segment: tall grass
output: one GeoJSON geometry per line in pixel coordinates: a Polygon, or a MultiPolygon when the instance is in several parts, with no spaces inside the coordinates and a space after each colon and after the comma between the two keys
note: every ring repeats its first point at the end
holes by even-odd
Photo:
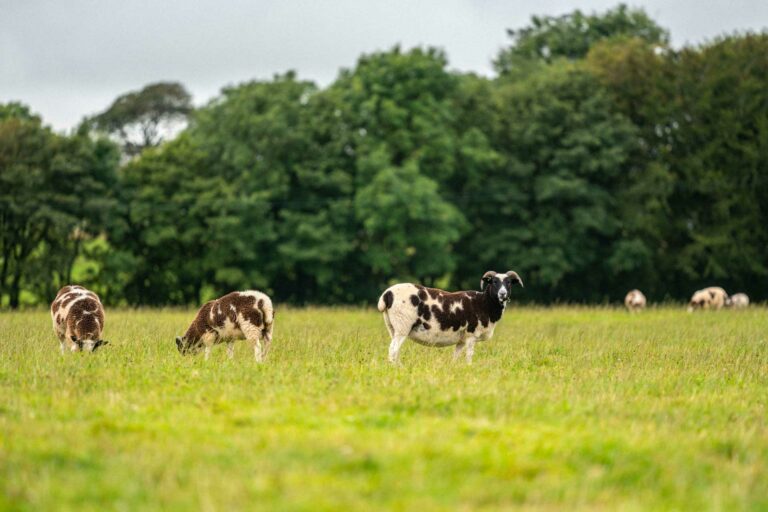
{"type": "Polygon", "coordinates": [[[234,361],[218,346],[208,363],[201,357],[180,357],[172,340],[194,316],[191,311],[108,311],[105,337],[113,343],[95,354],[60,354],[46,312],[0,313],[0,508],[36,510],[176,510],[277,509],[281,510],[406,509],[436,510],[513,508],[544,509],[705,510],[768,509],[768,311],[764,308],[688,315],[680,308],[651,309],[635,316],[609,308],[512,308],[491,341],[479,344],[473,366],[451,362],[451,349],[430,349],[408,342],[403,349],[401,367],[386,363],[388,340],[379,313],[354,309],[278,309],[275,338],[267,364],[257,365],[245,343],[238,343],[234,361]]]}

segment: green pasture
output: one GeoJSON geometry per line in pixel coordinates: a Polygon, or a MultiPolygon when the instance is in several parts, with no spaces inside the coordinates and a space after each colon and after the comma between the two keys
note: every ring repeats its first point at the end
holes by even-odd
{"type": "Polygon", "coordinates": [[[60,355],[47,312],[0,313],[0,508],[11,510],[499,510],[768,510],[768,310],[760,306],[745,311],[687,314],[682,307],[651,309],[634,316],[616,308],[511,308],[492,340],[478,345],[473,366],[451,362],[451,349],[432,349],[407,342],[397,368],[386,363],[388,341],[380,315],[372,309],[286,309],[278,306],[274,342],[266,364],[257,365],[245,343],[238,343],[234,360],[227,360],[224,346],[217,347],[210,361],[178,355],[173,340],[193,317],[192,310],[108,310],[105,337],[113,343],[95,354],[60,355]]]}

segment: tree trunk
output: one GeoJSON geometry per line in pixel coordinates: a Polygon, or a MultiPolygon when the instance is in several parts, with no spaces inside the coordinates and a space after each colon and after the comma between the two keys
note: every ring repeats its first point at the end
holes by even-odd
{"type": "Polygon", "coordinates": [[[19,305],[20,287],[21,273],[18,269],[14,274],[9,291],[9,304],[10,308],[14,310],[18,309],[19,305]]]}

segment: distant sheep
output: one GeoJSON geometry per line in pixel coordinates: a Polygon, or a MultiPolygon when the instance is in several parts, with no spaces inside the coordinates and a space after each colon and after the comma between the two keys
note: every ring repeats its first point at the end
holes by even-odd
{"type": "Polygon", "coordinates": [[[274,312],[271,299],[262,292],[250,290],[230,293],[218,299],[210,301],[202,306],[183,337],[176,337],[177,348],[181,354],[196,353],[204,347],[206,361],[210,356],[212,346],[226,341],[228,357],[234,357],[234,341],[240,339],[248,340],[251,344],[257,361],[262,362],[268,353],[272,338],[274,319],[274,312]]]}
{"type": "Polygon", "coordinates": [[[728,304],[729,299],[728,295],[722,287],[708,287],[694,293],[689,303],[688,311],[692,312],[697,309],[713,310],[717,310],[721,309],[728,304]]]}
{"type": "Polygon", "coordinates": [[[749,297],[744,293],[736,293],[730,297],[729,306],[735,309],[740,309],[749,307],[750,302],[749,297]]]}
{"type": "Polygon", "coordinates": [[[79,285],[68,285],[60,289],[50,307],[54,331],[60,342],[60,349],[63,355],[67,349],[72,352],[84,351],[93,352],[102,346],[110,342],[101,339],[105,321],[104,309],[98,296],[93,292],[79,285]]]}
{"type": "Polygon", "coordinates": [[[476,342],[490,339],[493,335],[495,327],[501,319],[513,284],[523,286],[521,278],[513,270],[502,275],[490,270],[484,274],[481,281],[481,291],[461,291],[453,293],[409,283],[396,284],[384,291],[378,302],[378,309],[382,314],[391,339],[389,350],[389,362],[398,362],[400,348],[408,337],[420,344],[439,347],[455,345],[454,360],[464,351],[467,363],[471,363],[476,342]]]}
{"type": "Polygon", "coordinates": [[[627,309],[631,312],[638,312],[646,307],[646,297],[640,290],[634,289],[627,293],[624,303],[627,309]]]}

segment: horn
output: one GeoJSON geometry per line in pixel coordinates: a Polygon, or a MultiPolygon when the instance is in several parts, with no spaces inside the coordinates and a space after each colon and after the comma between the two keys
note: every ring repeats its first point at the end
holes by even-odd
{"type": "Polygon", "coordinates": [[[523,282],[519,275],[514,271],[510,271],[506,272],[507,277],[511,278],[511,279],[522,287],[524,287],[523,282]]]}
{"type": "Polygon", "coordinates": [[[498,274],[494,271],[488,271],[482,276],[481,283],[481,291],[484,290],[485,286],[491,279],[497,275],[498,274]]]}

